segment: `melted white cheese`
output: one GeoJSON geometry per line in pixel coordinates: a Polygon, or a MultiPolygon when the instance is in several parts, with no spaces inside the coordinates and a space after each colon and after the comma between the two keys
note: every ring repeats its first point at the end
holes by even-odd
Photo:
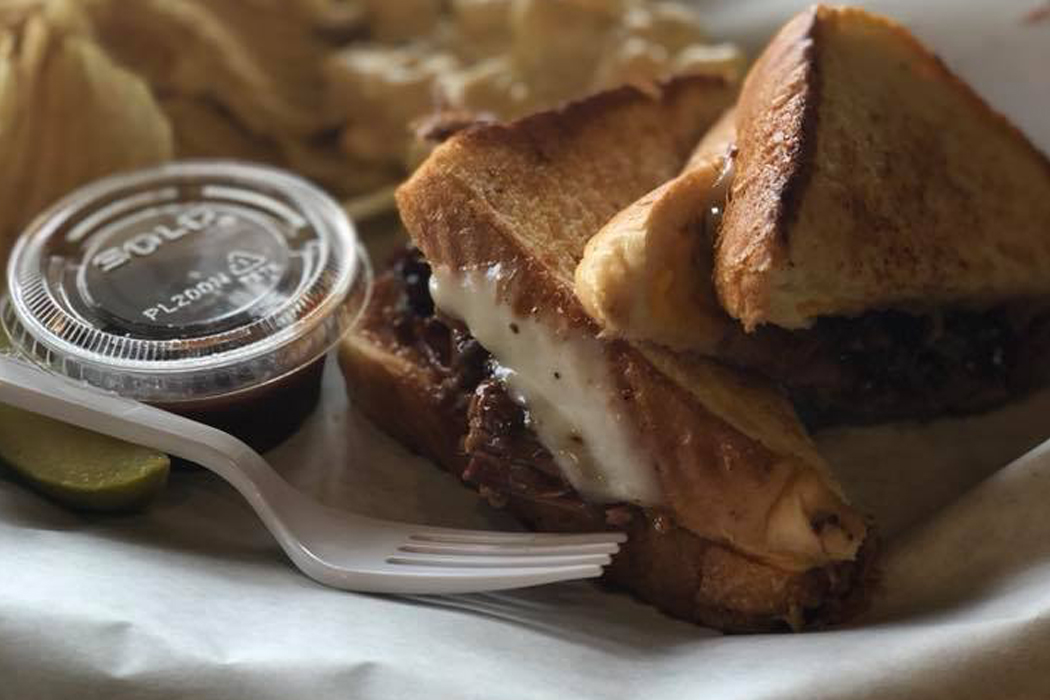
{"type": "Polygon", "coordinates": [[[497,287],[501,272],[498,265],[485,270],[460,272],[435,267],[429,286],[436,306],[445,314],[461,319],[498,364],[496,376],[503,382],[512,398],[527,409],[530,425],[573,487],[588,501],[601,503],[626,502],[657,506],[664,500],[652,466],[637,445],[628,418],[616,405],[617,388],[600,341],[579,331],[557,329],[532,317],[518,315],[498,298],[497,287]]]}

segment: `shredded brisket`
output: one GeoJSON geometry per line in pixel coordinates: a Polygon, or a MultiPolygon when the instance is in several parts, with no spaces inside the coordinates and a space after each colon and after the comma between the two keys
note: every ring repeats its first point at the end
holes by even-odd
{"type": "Polygon", "coordinates": [[[491,357],[460,323],[438,317],[429,293],[430,268],[417,250],[407,250],[399,255],[375,283],[388,302],[384,307],[399,345],[419,354],[440,377],[437,387],[442,405],[460,417],[460,422],[469,426],[462,448],[470,460],[460,477],[491,495],[515,496],[574,509],[586,507],[563,477],[552,456],[529,427],[527,411],[509,396],[502,383],[494,378],[491,357]]]}
{"type": "Polygon", "coordinates": [[[729,340],[719,353],[727,363],[762,373],[782,385],[809,428],[841,423],[860,423],[902,419],[926,419],[946,414],[973,412],[993,407],[1045,381],[1047,372],[1035,356],[1043,356],[1050,347],[1047,334],[1036,320],[1022,318],[1001,307],[985,311],[955,311],[938,314],[913,315],[897,311],[870,312],[855,318],[823,318],[811,328],[795,332],[767,326],[746,337],[743,333],[729,340]],[[1042,353],[1032,353],[1036,346],[1044,348],[1042,353]]]}
{"type": "Polygon", "coordinates": [[[509,396],[501,383],[493,378],[486,378],[475,390],[468,412],[469,431],[463,446],[470,457],[469,465],[462,476],[464,480],[504,494],[553,503],[568,508],[578,508],[584,506],[560,472],[552,456],[529,427],[525,410],[509,396]]]}

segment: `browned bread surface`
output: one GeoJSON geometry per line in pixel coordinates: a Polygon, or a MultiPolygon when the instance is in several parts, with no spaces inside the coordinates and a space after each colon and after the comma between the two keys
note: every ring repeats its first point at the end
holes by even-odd
{"type": "Polygon", "coordinates": [[[875,308],[921,308],[947,304],[990,306],[1007,298],[1050,295],[1050,163],[1012,125],[991,109],[902,27],[859,9],[817,6],[797,16],[778,34],[749,73],[738,104],[738,153],[735,177],[716,254],[715,281],[723,306],[749,329],[763,322],[791,328],[805,327],[821,315],[853,315],[875,308]]]}
{"type": "Polygon", "coordinates": [[[442,144],[398,192],[398,205],[404,222],[429,261],[459,269],[501,264],[507,267],[528,266],[521,274],[543,281],[511,301],[523,309],[536,305],[565,307],[573,324],[590,326],[590,322],[573,298],[574,269],[588,240],[613,215],[652,188],[676,175],[701,136],[735,97],[734,89],[719,79],[701,76],[673,80],[655,98],[630,87],[609,91],[553,111],[539,113],[512,123],[472,127],[442,144]],[[495,231],[513,227],[513,237],[498,234],[484,237],[471,232],[485,225],[495,231]]]}

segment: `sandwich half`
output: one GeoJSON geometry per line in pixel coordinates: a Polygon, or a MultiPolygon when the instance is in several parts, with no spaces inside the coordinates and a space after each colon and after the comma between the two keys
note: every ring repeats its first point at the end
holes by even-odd
{"type": "Polygon", "coordinates": [[[1050,366],[1045,361],[1050,344],[1050,163],[1019,131],[991,109],[899,24],[856,8],[816,6],[796,16],[779,32],[747,75],[737,104],[679,176],[627,207],[592,240],[576,278],[580,298],[607,335],[660,343],[681,351],[702,353],[761,374],[783,386],[809,425],[931,417],[986,408],[1047,382],[1050,366]]]}
{"type": "Polygon", "coordinates": [[[698,356],[682,356],[655,345],[605,337],[574,294],[574,274],[589,239],[620,210],[681,171],[701,137],[735,98],[732,88],[717,80],[690,76],[645,92],[627,87],[507,124],[477,125],[455,135],[439,147],[397,193],[399,212],[417,250],[405,253],[379,276],[363,322],[345,340],[340,355],[351,393],[378,424],[535,528],[562,531],[624,529],[630,538],[607,572],[608,579],[673,615],[726,630],[749,631],[804,627],[839,621],[860,607],[873,549],[869,524],[850,504],[785,398],[768,381],[698,356]]]}

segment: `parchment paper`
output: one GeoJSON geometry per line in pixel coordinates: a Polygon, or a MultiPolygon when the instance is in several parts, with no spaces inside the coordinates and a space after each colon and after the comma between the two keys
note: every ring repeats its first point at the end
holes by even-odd
{"type": "MultiPolygon", "coordinates": [[[[869,615],[845,629],[811,634],[728,637],[668,618],[624,595],[581,582],[509,593],[409,600],[345,593],[318,586],[293,570],[236,492],[205,472],[177,471],[169,490],[149,513],[130,517],[83,517],[64,511],[0,478],[0,698],[15,700],[62,698],[102,699],[475,698],[483,700],[541,698],[1050,698],[1050,445],[1010,463],[1050,435],[1050,392],[988,415],[921,426],[892,426],[824,434],[819,441],[862,507],[876,514],[887,540],[882,588],[869,615]]],[[[349,408],[338,369],[329,363],[323,406],[298,435],[270,456],[291,482],[328,503],[391,517],[462,526],[513,527],[450,478],[391,442],[349,408]]],[[[998,107],[1018,122],[1045,151],[1050,145],[1050,22],[1022,22],[1037,2],[898,2],[870,3],[905,20],[998,107]]],[[[713,32],[756,45],[800,3],[750,0],[709,4],[713,32]]]]}

